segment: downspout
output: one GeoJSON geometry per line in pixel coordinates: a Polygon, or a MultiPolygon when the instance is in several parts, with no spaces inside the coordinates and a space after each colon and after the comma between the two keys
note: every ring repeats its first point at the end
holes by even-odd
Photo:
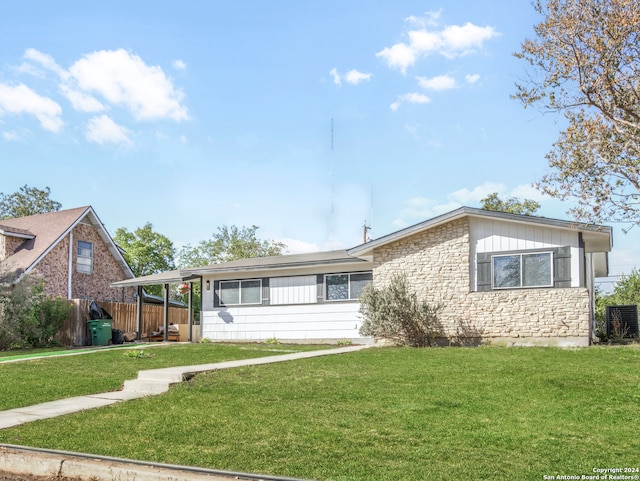
{"type": "Polygon", "coordinates": [[[69,236],[69,244],[68,267],[68,300],[72,300],[72,287],[73,265],[73,231],[70,231],[69,236]]]}

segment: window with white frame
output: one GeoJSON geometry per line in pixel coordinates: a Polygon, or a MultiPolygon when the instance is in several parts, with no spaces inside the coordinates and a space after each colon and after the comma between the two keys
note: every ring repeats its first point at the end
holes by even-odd
{"type": "Polygon", "coordinates": [[[92,272],[93,246],[91,242],[82,241],[78,241],[77,248],[77,272],[91,274],[92,272]]]}
{"type": "Polygon", "coordinates": [[[228,306],[231,305],[258,304],[262,304],[262,281],[259,279],[250,279],[252,280],[221,281],[219,285],[219,293],[220,305],[228,306]]]}
{"type": "Polygon", "coordinates": [[[492,288],[497,289],[521,288],[530,287],[553,287],[553,254],[550,252],[537,252],[535,253],[527,253],[500,255],[496,255],[492,256],[492,288]]]}
{"type": "Polygon", "coordinates": [[[325,275],[326,300],[330,301],[349,300],[358,299],[366,285],[370,284],[372,280],[372,272],[366,272],[364,273],[349,273],[325,275]]]}

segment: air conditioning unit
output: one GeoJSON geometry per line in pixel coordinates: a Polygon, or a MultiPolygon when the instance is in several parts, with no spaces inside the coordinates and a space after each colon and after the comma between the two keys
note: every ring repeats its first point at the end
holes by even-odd
{"type": "Polygon", "coordinates": [[[606,306],[606,317],[607,337],[612,337],[612,335],[625,338],[637,337],[639,332],[638,329],[638,305],[621,305],[619,306],[606,306]]]}

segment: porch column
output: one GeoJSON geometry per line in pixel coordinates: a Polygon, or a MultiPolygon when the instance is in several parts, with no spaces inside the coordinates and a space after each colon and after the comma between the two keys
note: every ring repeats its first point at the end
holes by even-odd
{"type": "Polygon", "coordinates": [[[164,325],[164,341],[168,343],[168,337],[169,315],[169,284],[164,284],[164,311],[163,315],[164,325]]]}
{"type": "Polygon", "coordinates": [[[188,342],[192,342],[193,338],[192,336],[193,316],[193,283],[191,282],[189,283],[188,300],[188,342]]]}
{"type": "Polygon", "coordinates": [[[139,342],[141,340],[143,325],[143,318],[142,320],[143,312],[143,286],[137,286],[137,300],[136,319],[137,329],[136,338],[139,342]]]}

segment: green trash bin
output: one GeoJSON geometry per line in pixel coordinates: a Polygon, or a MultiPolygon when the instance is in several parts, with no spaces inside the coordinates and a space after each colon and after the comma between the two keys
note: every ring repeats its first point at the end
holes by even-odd
{"type": "Polygon", "coordinates": [[[89,320],[88,323],[89,331],[91,339],[91,344],[94,346],[106,346],[111,342],[112,336],[112,331],[113,319],[98,319],[94,320],[89,320]]]}

